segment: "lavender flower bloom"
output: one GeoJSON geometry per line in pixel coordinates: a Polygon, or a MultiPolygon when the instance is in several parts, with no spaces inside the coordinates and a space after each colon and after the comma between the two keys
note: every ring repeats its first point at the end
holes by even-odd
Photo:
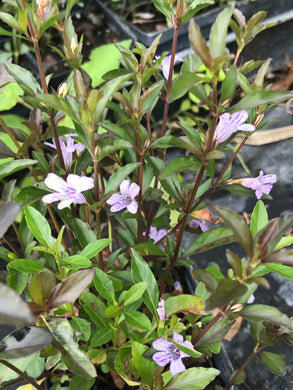
{"type": "Polygon", "coordinates": [[[156,243],[161,240],[161,239],[167,235],[167,234],[166,230],[162,229],[158,230],[155,227],[151,226],[150,229],[149,238],[153,239],[154,241],[154,243],[156,243]]]}
{"type": "Polygon", "coordinates": [[[249,116],[247,110],[241,110],[243,111],[236,112],[232,114],[226,113],[222,114],[219,118],[219,123],[215,131],[214,135],[214,139],[217,144],[223,143],[225,141],[234,133],[238,131],[255,131],[255,126],[251,124],[244,124],[249,116]]]}
{"type": "Polygon", "coordinates": [[[160,299],[159,303],[158,304],[157,312],[160,320],[163,321],[165,321],[165,314],[164,301],[165,303],[164,299],[160,299]]]}
{"type": "Polygon", "coordinates": [[[269,195],[274,183],[276,183],[277,179],[276,180],[276,175],[272,174],[264,175],[263,171],[261,170],[258,177],[256,178],[247,178],[241,179],[241,184],[244,186],[253,190],[255,190],[255,192],[257,199],[260,199],[263,193],[264,194],[269,195]]]}
{"type": "MultiPolygon", "coordinates": [[[[152,358],[155,362],[157,364],[162,367],[170,363],[170,370],[172,377],[179,373],[185,370],[185,367],[182,361],[182,358],[190,356],[183,352],[173,343],[163,338],[158,338],[160,339],[155,340],[152,345],[155,350],[161,351],[154,354],[152,358]]],[[[188,347],[195,349],[190,341],[183,341],[183,336],[173,331],[173,340],[184,344],[188,347]]]]}
{"type": "Polygon", "coordinates": [[[247,299],[247,304],[252,304],[254,302],[255,298],[256,297],[252,294],[248,300],[247,299]]]}
{"type": "MultiPolygon", "coordinates": [[[[168,80],[170,67],[171,61],[171,55],[167,55],[169,56],[164,57],[161,63],[162,69],[163,74],[166,80],[168,80]]],[[[175,55],[175,59],[174,63],[179,62],[183,62],[183,61],[179,56],[175,55]]],[[[155,58],[156,60],[160,58],[160,56],[155,56],[155,58]]]]}
{"type": "Polygon", "coordinates": [[[136,197],[140,190],[140,187],[135,183],[131,183],[133,184],[129,185],[129,180],[123,180],[121,184],[120,185],[120,189],[121,195],[116,193],[115,193],[105,202],[108,204],[112,206],[110,210],[112,212],[117,212],[123,210],[125,207],[132,214],[136,214],[138,206],[137,203],[134,198],[136,197]]]}
{"type": "Polygon", "coordinates": [[[179,281],[175,281],[174,284],[174,289],[177,291],[182,291],[183,290],[180,282],[179,281]]]}
{"type": "Polygon", "coordinates": [[[189,227],[195,229],[199,228],[204,232],[210,229],[209,228],[203,219],[199,219],[193,218],[188,224],[189,227]]]}
{"type": "Polygon", "coordinates": [[[82,204],[86,202],[86,200],[84,196],[81,192],[88,190],[94,187],[94,182],[93,178],[88,177],[84,176],[83,177],[73,174],[69,174],[66,181],[65,181],[54,173],[49,173],[44,181],[45,185],[49,188],[54,190],[57,192],[43,196],[42,201],[45,203],[52,203],[56,201],[61,201],[58,205],[58,209],[62,209],[68,206],[73,203],[82,204]]]}
{"type": "MultiPolygon", "coordinates": [[[[67,169],[68,171],[72,163],[72,156],[74,151],[77,151],[82,152],[85,148],[86,147],[82,144],[74,144],[74,140],[72,137],[76,135],[71,133],[72,134],[68,134],[67,141],[67,145],[59,136],[59,141],[64,161],[66,171],[67,169]]],[[[57,149],[54,137],[51,142],[53,143],[45,142],[43,143],[55,149],[57,149]]]]}

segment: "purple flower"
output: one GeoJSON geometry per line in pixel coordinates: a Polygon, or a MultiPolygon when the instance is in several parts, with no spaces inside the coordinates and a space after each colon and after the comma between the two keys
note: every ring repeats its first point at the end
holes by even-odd
{"type": "MultiPolygon", "coordinates": [[[[84,150],[85,146],[82,144],[76,144],[75,145],[73,137],[76,135],[71,133],[72,134],[68,134],[67,140],[67,144],[65,144],[65,143],[61,137],[59,137],[59,141],[64,161],[66,171],[67,169],[68,171],[72,163],[72,156],[74,151],[78,151],[81,152],[84,150]]],[[[57,149],[54,137],[51,142],[53,143],[45,142],[43,143],[55,149],[57,149]]]]}
{"type": "Polygon", "coordinates": [[[255,192],[257,199],[260,199],[263,193],[264,194],[269,195],[274,183],[276,183],[276,175],[272,174],[264,175],[263,171],[261,170],[258,177],[254,178],[247,178],[241,179],[241,184],[244,186],[253,190],[255,190],[255,192]]]}
{"type": "MultiPolygon", "coordinates": [[[[166,80],[168,80],[170,68],[171,60],[171,55],[167,55],[169,56],[164,57],[161,63],[162,69],[163,74],[166,80]]],[[[183,62],[183,61],[179,56],[175,55],[175,58],[174,63],[179,62],[183,62]]],[[[155,56],[155,58],[156,60],[160,58],[160,56],[155,56]]]]}
{"type": "Polygon", "coordinates": [[[188,224],[189,227],[195,229],[199,228],[204,232],[208,230],[209,230],[209,228],[206,224],[206,223],[203,219],[199,219],[193,218],[188,224]]]}
{"type": "Polygon", "coordinates": [[[177,291],[182,291],[183,290],[180,282],[179,281],[175,281],[174,284],[174,289],[177,291]]]}
{"type": "Polygon", "coordinates": [[[161,239],[167,235],[167,234],[166,230],[162,229],[158,230],[155,227],[151,226],[150,229],[149,238],[154,240],[154,243],[156,243],[161,240],[161,239]]]}
{"type": "Polygon", "coordinates": [[[255,298],[256,297],[252,294],[248,300],[247,299],[247,304],[252,304],[254,302],[255,298]]]}
{"type": "Polygon", "coordinates": [[[248,119],[248,113],[245,109],[241,111],[232,114],[226,113],[222,114],[219,118],[219,123],[215,131],[214,135],[214,139],[217,144],[223,143],[225,141],[234,133],[238,131],[255,131],[255,126],[252,124],[247,124],[243,123],[248,119]]]}
{"type": "MultiPolygon", "coordinates": [[[[170,363],[170,370],[172,377],[179,373],[185,370],[185,367],[182,361],[182,358],[190,356],[183,352],[173,343],[163,338],[158,338],[160,339],[155,340],[152,345],[155,350],[161,351],[154,354],[152,358],[155,362],[157,364],[162,367],[170,363]]],[[[173,340],[174,340],[183,344],[190,348],[195,349],[190,341],[183,341],[183,336],[173,331],[173,340]]]]}
{"type": "Polygon", "coordinates": [[[136,200],[135,202],[135,198],[140,191],[140,187],[135,183],[131,183],[133,184],[129,185],[129,180],[123,180],[121,184],[120,185],[120,190],[121,194],[114,193],[106,202],[108,204],[112,206],[110,210],[112,212],[117,212],[123,210],[125,207],[132,214],[136,214],[138,206],[136,200]]]}
{"type": "Polygon", "coordinates": [[[94,187],[94,182],[93,178],[88,177],[84,176],[83,177],[73,174],[69,174],[66,181],[65,181],[54,173],[49,173],[44,181],[45,185],[49,188],[54,190],[57,192],[43,196],[42,201],[45,203],[52,203],[56,201],[61,201],[58,205],[58,209],[62,209],[68,206],[73,203],[82,204],[86,202],[86,200],[84,196],[81,192],[88,190],[94,187]]]}
{"type": "Polygon", "coordinates": [[[165,303],[164,299],[160,299],[159,303],[158,304],[157,312],[160,320],[165,321],[165,314],[164,301],[165,303]]]}

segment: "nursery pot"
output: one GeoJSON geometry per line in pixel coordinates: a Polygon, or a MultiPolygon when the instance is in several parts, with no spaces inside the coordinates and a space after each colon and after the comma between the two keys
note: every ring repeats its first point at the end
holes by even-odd
{"type": "MultiPolygon", "coordinates": [[[[167,27],[158,31],[146,32],[140,28],[126,20],[110,8],[108,0],[97,0],[107,19],[108,27],[118,32],[125,38],[131,38],[134,42],[139,42],[149,47],[153,41],[158,35],[162,34],[157,50],[157,54],[161,54],[165,51],[171,52],[173,37],[173,27],[167,27]]],[[[293,4],[291,0],[259,0],[255,2],[248,0],[237,0],[236,7],[245,15],[246,19],[250,18],[253,14],[261,10],[267,11],[267,17],[264,23],[270,23],[274,22],[280,24],[293,19],[293,4]]],[[[194,17],[195,22],[198,24],[205,39],[208,39],[211,27],[214,22],[216,17],[224,8],[214,6],[202,11],[194,17]]],[[[179,30],[177,49],[177,53],[182,52],[183,56],[185,50],[190,48],[188,36],[188,28],[189,24],[187,21],[179,30]]],[[[234,41],[234,34],[231,33],[230,40],[234,41]]],[[[293,47],[287,49],[292,53],[293,47]]],[[[288,31],[287,37],[290,36],[288,31]]]]}

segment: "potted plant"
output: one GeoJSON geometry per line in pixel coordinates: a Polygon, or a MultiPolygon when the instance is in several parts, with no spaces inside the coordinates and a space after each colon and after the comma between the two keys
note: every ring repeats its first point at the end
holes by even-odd
{"type": "MultiPolygon", "coordinates": [[[[244,380],[244,368],[257,355],[273,371],[283,375],[287,366],[281,356],[264,349],[281,339],[290,344],[292,340],[292,320],[277,308],[251,303],[251,298],[258,286],[268,286],[265,274],[271,270],[280,275],[290,274],[291,252],[293,216],[281,216],[270,220],[262,199],[268,199],[277,176],[261,169],[257,177],[231,178],[231,167],[249,136],[259,129],[267,108],[292,97],[292,92],[272,90],[263,83],[270,61],[240,63],[239,58],[250,37],[259,31],[258,23],[265,14],[259,13],[248,23],[233,5],[221,11],[212,27],[208,46],[196,22],[190,22],[189,35],[194,54],[187,56],[178,74],[173,75],[176,52],[176,39],[170,56],[155,57],[160,36],[147,48],[138,42],[133,50],[118,44],[121,68],[107,71],[100,86],[94,88],[89,74],[82,68],[81,48],[69,16],[73,2],[67,2],[65,14],[61,17],[58,2],[27,3],[21,0],[12,14],[0,15],[33,45],[39,67],[41,86],[28,70],[10,63],[3,69],[4,84],[18,86],[19,101],[34,108],[29,119],[24,122],[28,133],[12,127],[1,117],[1,126],[14,145],[11,151],[3,141],[3,150],[9,158],[0,164],[0,176],[3,181],[1,225],[4,242],[0,254],[7,262],[8,275],[6,284],[0,284],[0,321],[18,327],[0,343],[0,376],[2,382],[24,379],[40,390],[45,378],[50,377],[49,388],[92,389],[98,379],[113,388],[125,386],[148,389],[202,389],[209,385],[215,389],[228,389],[244,380]],[[221,352],[223,339],[239,317],[249,321],[255,346],[252,353],[237,372],[231,373],[226,383],[212,382],[220,373],[218,368],[206,366],[206,359],[221,352]],[[51,91],[43,70],[38,41],[49,26],[56,28],[64,39],[62,56],[73,68],[72,79],[51,91]],[[192,255],[236,241],[241,245],[245,254],[241,257],[231,250],[227,251],[228,273],[212,265],[207,268],[196,267],[192,273],[198,285],[185,293],[178,282],[177,267],[190,268],[192,255]],[[169,105],[190,91],[197,99],[201,113],[194,128],[182,121],[179,136],[173,135],[168,127],[169,105]],[[218,188],[258,198],[249,226],[242,216],[226,208],[206,201],[218,188]],[[215,162],[224,158],[233,137],[241,130],[245,135],[228,162],[216,173],[215,162]],[[239,45],[234,56],[228,52],[225,43],[229,24],[235,31],[239,45]],[[165,105],[160,120],[154,119],[152,113],[160,99],[165,105]],[[171,148],[179,148],[183,154],[168,162],[166,152],[171,148]],[[186,232],[192,233],[193,239],[186,247],[182,245],[186,232]],[[252,82],[245,75],[256,68],[258,73],[252,82]],[[23,177],[16,179],[10,175],[22,171],[23,177]]],[[[175,12],[167,2],[160,5],[173,21],[176,36],[180,24],[193,15],[194,9],[179,1],[175,12]]]]}

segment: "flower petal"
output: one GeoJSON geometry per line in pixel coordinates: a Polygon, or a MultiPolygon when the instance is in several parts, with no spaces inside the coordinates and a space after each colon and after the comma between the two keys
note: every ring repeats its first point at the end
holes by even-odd
{"type": "Polygon", "coordinates": [[[240,126],[247,120],[248,116],[249,116],[247,111],[245,110],[241,110],[243,111],[236,112],[231,115],[230,119],[230,123],[234,125],[234,126],[238,128],[240,126]]]}
{"type": "Polygon", "coordinates": [[[73,200],[71,199],[66,199],[68,200],[64,200],[59,203],[57,207],[60,210],[65,208],[69,206],[73,203],[73,200]]]}
{"type": "Polygon", "coordinates": [[[52,194],[48,194],[42,197],[42,201],[45,203],[50,204],[54,202],[62,200],[63,198],[62,194],[58,193],[50,193],[52,194]]]}
{"type": "Polygon", "coordinates": [[[129,195],[129,180],[123,180],[120,185],[120,191],[122,195],[127,196],[129,195]]]}
{"type": "Polygon", "coordinates": [[[156,340],[152,343],[153,348],[159,351],[166,351],[171,347],[175,344],[163,338],[160,338],[156,340]]]}
{"type": "Polygon", "coordinates": [[[121,203],[115,203],[110,209],[111,212],[118,212],[124,209],[125,207],[126,209],[126,205],[121,203]]]}
{"type": "Polygon", "coordinates": [[[83,177],[73,174],[69,174],[67,178],[67,183],[75,189],[77,193],[79,193],[93,188],[94,186],[94,179],[90,177],[85,176],[81,176],[83,177]]]}
{"type": "Polygon", "coordinates": [[[122,195],[115,193],[113,194],[112,194],[110,198],[106,201],[107,204],[112,205],[116,204],[117,203],[123,203],[124,197],[122,195]]]}
{"type": "Polygon", "coordinates": [[[130,195],[132,199],[136,197],[138,194],[140,190],[140,188],[136,183],[132,183],[129,187],[128,194],[130,195]]]}
{"type": "Polygon", "coordinates": [[[181,359],[179,358],[180,359],[173,360],[171,361],[170,368],[171,375],[174,376],[179,373],[184,371],[185,369],[185,367],[181,359]]]}
{"type": "Polygon", "coordinates": [[[44,181],[45,185],[49,188],[54,190],[57,192],[61,192],[65,191],[68,187],[68,184],[61,178],[55,174],[53,173],[49,173],[44,181]]]}
{"type": "Polygon", "coordinates": [[[251,132],[255,131],[255,126],[252,124],[244,124],[238,127],[239,132],[240,131],[246,131],[251,132]]]}
{"type": "Polygon", "coordinates": [[[128,213],[135,214],[137,212],[138,206],[137,202],[134,200],[129,204],[127,206],[127,210],[130,212],[128,213]]]}
{"type": "Polygon", "coordinates": [[[152,357],[152,358],[155,362],[157,364],[160,366],[166,366],[172,359],[171,354],[167,352],[156,352],[152,357]]]}
{"type": "Polygon", "coordinates": [[[183,343],[184,339],[183,336],[175,332],[173,332],[173,337],[172,335],[173,340],[174,340],[180,343],[183,343]]]}

